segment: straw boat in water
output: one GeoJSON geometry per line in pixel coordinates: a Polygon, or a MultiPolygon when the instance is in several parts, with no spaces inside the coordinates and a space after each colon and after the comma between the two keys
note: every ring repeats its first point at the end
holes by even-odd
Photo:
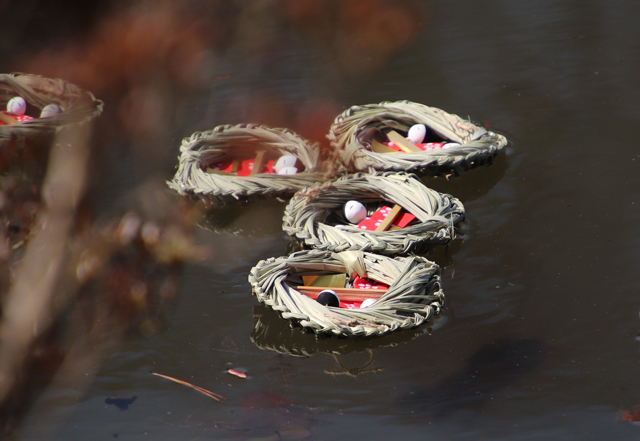
{"type": "Polygon", "coordinates": [[[0,107],[5,108],[10,101],[15,98],[22,98],[26,104],[25,111],[15,115],[4,110],[0,116],[0,148],[11,142],[23,143],[32,140],[48,139],[60,129],[68,125],[83,123],[101,114],[103,103],[88,92],[75,85],[60,79],[51,79],[36,75],[22,73],[0,74],[0,107]]]}
{"type": "Polygon", "coordinates": [[[452,176],[481,165],[490,164],[494,158],[507,144],[506,138],[460,117],[437,108],[409,101],[399,101],[350,107],[336,118],[327,137],[338,153],[349,172],[380,171],[402,171],[434,176],[439,175],[452,176]],[[406,137],[413,125],[424,125],[426,129],[426,137],[417,144],[406,144],[406,137]]]}
{"type": "Polygon", "coordinates": [[[292,323],[314,333],[347,337],[371,337],[384,335],[393,331],[414,328],[428,321],[439,312],[444,302],[444,294],[441,287],[440,268],[434,263],[420,256],[394,258],[360,251],[348,251],[339,253],[317,250],[295,252],[289,256],[260,261],[250,272],[249,281],[258,300],[265,305],[280,313],[282,317],[292,323]],[[328,306],[319,302],[320,293],[328,289],[336,293],[339,298],[339,306],[328,306]],[[366,299],[374,299],[372,305],[361,307],[371,301],[366,299]]]}
{"type": "Polygon", "coordinates": [[[320,153],[318,145],[305,140],[290,130],[251,124],[223,125],[209,131],[195,133],[182,141],[178,169],[172,181],[168,182],[168,186],[182,195],[199,198],[211,205],[221,205],[268,196],[273,197],[287,197],[300,189],[326,179],[320,168],[320,153]],[[295,158],[296,164],[292,174],[283,174],[275,169],[278,160],[285,156],[295,158]]]}
{"type": "Polygon", "coordinates": [[[464,219],[465,213],[462,203],[452,196],[434,191],[425,186],[415,175],[403,173],[381,173],[367,174],[361,173],[343,177],[331,182],[306,189],[296,194],[286,207],[283,219],[283,230],[305,247],[331,251],[359,250],[384,254],[426,253],[436,245],[449,243],[456,235],[456,225],[464,219]],[[357,201],[367,209],[367,217],[356,225],[345,218],[344,207],[350,201],[357,201]],[[396,217],[383,228],[376,221],[376,216],[392,217],[395,209],[396,217]]]}

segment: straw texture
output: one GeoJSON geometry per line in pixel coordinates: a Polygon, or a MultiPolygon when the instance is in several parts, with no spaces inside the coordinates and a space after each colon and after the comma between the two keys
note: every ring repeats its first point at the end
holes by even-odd
{"type": "Polygon", "coordinates": [[[52,134],[66,125],[86,122],[90,119],[99,115],[102,111],[103,105],[102,101],[98,100],[89,92],[83,90],[77,86],[59,79],[52,79],[30,74],[17,73],[13,74],[0,74],[0,106],[4,108],[10,99],[17,96],[23,97],[29,105],[41,109],[49,104],[57,104],[62,111],[56,116],[48,118],[39,118],[10,125],[0,125],[0,146],[12,139],[23,140],[31,137],[52,134]]]}
{"type": "Polygon", "coordinates": [[[457,176],[464,171],[491,162],[492,158],[508,143],[505,137],[487,130],[457,116],[436,108],[408,101],[398,101],[350,107],[336,118],[327,137],[334,149],[338,151],[346,167],[350,172],[381,171],[403,171],[429,175],[454,172],[457,176]],[[416,153],[378,153],[371,151],[371,140],[388,129],[406,133],[413,124],[422,124],[449,142],[461,143],[459,147],[432,150],[416,153]]]}
{"type": "Polygon", "coordinates": [[[261,261],[250,271],[249,278],[254,293],[260,302],[280,313],[284,319],[316,333],[350,337],[371,337],[380,336],[396,330],[413,328],[426,322],[439,313],[444,301],[444,294],[441,289],[440,272],[438,265],[422,257],[400,257],[392,258],[371,253],[357,252],[334,253],[326,251],[313,250],[298,252],[286,257],[272,258],[261,261]],[[388,291],[369,308],[350,309],[325,306],[295,290],[295,286],[302,284],[302,275],[320,275],[339,272],[351,273],[351,261],[355,257],[360,262],[367,278],[389,285],[388,291]]]}
{"type": "Polygon", "coordinates": [[[323,185],[309,188],[295,195],[286,207],[283,219],[283,230],[309,248],[332,251],[359,250],[385,254],[405,254],[409,252],[424,253],[437,244],[447,243],[455,237],[455,225],[464,219],[465,213],[462,203],[457,198],[428,189],[415,175],[404,173],[377,173],[348,175],[323,185]],[[343,206],[350,200],[356,200],[367,206],[369,216],[385,203],[389,205],[397,204],[417,218],[419,222],[399,230],[375,231],[361,230],[342,217],[343,206]]]}
{"type": "Polygon", "coordinates": [[[224,125],[205,132],[197,132],[182,142],[178,169],[172,181],[168,182],[169,187],[181,194],[198,197],[210,204],[221,205],[266,196],[281,196],[290,195],[302,188],[324,180],[324,175],[319,170],[319,149],[317,144],[312,144],[289,130],[250,124],[244,125],[224,125]],[[305,166],[305,171],[294,175],[259,174],[248,176],[213,174],[205,172],[207,165],[230,159],[254,157],[258,150],[264,150],[269,157],[274,158],[287,154],[296,156],[305,166]]]}

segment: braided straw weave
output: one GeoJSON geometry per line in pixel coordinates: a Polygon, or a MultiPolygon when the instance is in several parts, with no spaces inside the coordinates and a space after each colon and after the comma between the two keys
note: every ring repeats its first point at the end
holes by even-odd
{"type": "Polygon", "coordinates": [[[166,183],[181,195],[197,196],[209,204],[220,205],[265,196],[282,196],[293,193],[302,188],[324,180],[324,175],[319,170],[319,149],[317,144],[312,144],[289,130],[250,124],[224,125],[209,131],[195,133],[182,141],[178,169],[172,181],[166,183]],[[296,156],[305,165],[305,171],[294,175],[280,175],[263,173],[249,176],[241,176],[213,174],[205,172],[207,165],[230,159],[255,157],[257,150],[264,150],[270,158],[275,158],[288,154],[296,156]]]}
{"type": "Polygon", "coordinates": [[[455,236],[455,225],[464,219],[465,213],[462,203],[452,196],[434,191],[424,186],[415,175],[403,173],[379,173],[377,174],[355,174],[342,177],[335,181],[306,189],[294,196],[286,207],[283,219],[283,230],[288,234],[310,248],[340,252],[346,250],[360,250],[385,254],[405,254],[409,252],[422,253],[428,251],[435,245],[450,242],[455,236]],[[343,206],[350,200],[357,200],[367,207],[369,216],[385,202],[399,205],[406,211],[416,216],[420,223],[396,230],[380,231],[361,230],[342,217],[343,206]]]}
{"type": "Polygon", "coordinates": [[[66,125],[85,122],[101,113],[103,106],[102,101],[98,100],[89,92],[82,90],[77,86],[59,79],[51,79],[29,74],[17,73],[13,74],[0,74],[0,105],[3,109],[10,99],[20,95],[29,105],[41,109],[49,104],[57,104],[62,111],[56,116],[48,118],[39,118],[10,125],[0,125],[0,146],[11,139],[23,140],[32,136],[49,134],[54,133],[66,125]]]}
{"type": "Polygon", "coordinates": [[[379,171],[403,171],[421,174],[436,175],[442,172],[453,172],[457,175],[466,170],[491,162],[492,158],[508,143],[505,137],[487,130],[457,116],[436,108],[408,101],[398,101],[351,107],[336,118],[327,137],[334,149],[338,150],[347,169],[352,172],[379,171]],[[461,146],[444,149],[438,149],[415,153],[378,153],[371,151],[371,139],[386,129],[407,132],[411,126],[416,124],[422,124],[449,142],[461,143],[461,146]]]}
{"type": "Polygon", "coordinates": [[[396,330],[413,328],[426,322],[439,312],[445,300],[441,287],[439,266],[425,258],[416,256],[392,258],[371,253],[357,252],[332,253],[326,251],[312,250],[298,252],[288,256],[260,261],[250,272],[249,281],[258,300],[295,324],[319,334],[352,337],[369,337],[380,336],[396,330]],[[367,278],[389,285],[388,291],[372,305],[366,308],[349,309],[325,306],[302,294],[293,287],[302,284],[302,275],[321,275],[333,273],[351,273],[354,256],[367,278]]]}

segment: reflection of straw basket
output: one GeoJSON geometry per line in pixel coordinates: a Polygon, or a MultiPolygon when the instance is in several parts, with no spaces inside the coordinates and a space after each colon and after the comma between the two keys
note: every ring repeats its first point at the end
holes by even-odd
{"type": "Polygon", "coordinates": [[[366,337],[380,336],[396,330],[411,329],[428,321],[439,311],[445,300],[440,283],[440,271],[437,265],[422,257],[398,257],[394,259],[376,254],[350,251],[341,253],[335,253],[313,250],[297,252],[289,256],[260,261],[250,272],[249,281],[258,300],[278,312],[286,319],[295,324],[319,334],[353,337],[361,336],[366,337]],[[306,293],[305,277],[323,276],[328,275],[333,276],[341,274],[360,276],[389,287],[385,291],[376,293],[374,289],[332,288],[341,294],[346,290],[354,297],[380,297],[374,304],[365,308],[358,307],[351,309],[323,305],[306,293]]]}
{"type": "Polygon", "coordinates": [[[19,96],[25,99],[27,103],[27,114],[35,118],[13,124],[6,124],[0,125],[0,147],[12,140],[23,141],[28,139],[52,134],[63,127],[72,124],[85,122],[101,113],[103,105],[102,101],[98,100],[89,92],[85,91],[74,85],[59,79],[50,79],[34,75],[17,73],[15,74],[0,74],[0,105],[3,109],[10,99],[19,96]],[[61,111],[57,115],[46,118],[39,118],[41,109],[50,104],[56,104],[61,111]]]}
{"type": "Polygon", "coordinates": [[[300,329],[291,328],[288,321],[283,320],[277,312],[259,303],[253,307],[253,315],[254,321],[250,339],[260,349],[273,351],[283,354],[299,357],[305,357],[320,353],[340,355],[344,355],[374,350],[378,348],[391,347],[410,341],[422,335],[431,333],[438,324],[437,317],[430,321],[428,325],[401,332],[396,332],[374,339],[318,338],[317,334],[300,332],[300,329]]]}
{"type": "Polygon", "coordinates": [[[385,254],[405,254],[410,251],[421,253],[429,251],[434,245],[448,242],[455,237],[455,225],[464,219],[464,207],[458,199],[446,194],[439,193],[424,186],[415,175],[403,173],[382,173],[378,174],[356,174],[343,177],[333,182],[307,189],[293,197],[285,210],[283,228],[285,232],[310,248],[335,251],[354,250],[361,250],[385,254]],[[366,206],[369,216],[384,204],[400,206],[405,212],[415,216],[414,223],[401,228],[382,231],[364,230],[346,220],[342,212],[344,205],[351,200],[357,200],[366,206]]]}
{"type": "Polygon", "coordinates": [[[308,142],[289,130],[249,124],[232,126],[231,125],[219,126],[210,131],[194,133],[190,138],[185,138],[182,143],[178,169],[172,181],[167,184],[182,195],[188,195],[198,197],[211,204],[219,205],[266,196],[285,196],[324,179],[323,174],[319,170],[319,150],[317,145],[308,142]],[[265,167],[284,155],[292,155],[298,158],[301,170],[297,174],[285,175],[276,174],[265,167]],[[246,162],[251,171],[243,175],[242,168],[246,162]],[[229,167],[225,169],[227,162],[229,167]]]}
{"type": "Polygon", "coordinates": [[[439,109],[407,101],[399,101],[351,107],[336,118],[327,137],[339,153],[348,170],[352,172],[363,171],[404,171],[432,175],[453,173],[457,175],[466,170],[485,164],[489,164],[493,158],[507,143],[506,137],[487,130],[459,117],[439,109]],[[412,125],[423,124],[427,127],[427,141],[440,144],[457,143],[461,145],[448,148],[435,148],[417,152],[395,151],[386,152],[384,147],[375,151],[376,142],[388,141],[388,131],[395,131],[404,136],[412,125]]]}

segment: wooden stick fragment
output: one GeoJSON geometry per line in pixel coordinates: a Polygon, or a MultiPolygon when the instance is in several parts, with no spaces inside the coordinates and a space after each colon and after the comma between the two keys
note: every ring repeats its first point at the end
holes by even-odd
{"type": "Polygon", "coordinates": [[[194,389],[220,402],[227,399],[223,396],[203,388],[181,380],[165,375],[153,372],[150,372],[154,375],[167,379],[194,389]]]}
{"type": "Polygon", "coordinates": [[[377,232],[385,231],[388,229],[395,219],[399,214],[402,209],[402,207],[396,204],[382,222],[376,229],[377,232]]]}
{"type": "Polygon", "coordinates": [[[390,131],[387,135],[390,141],[391,141],[404,151],[408,153],[418,153],[423,151],[398,133],[394,131],[390,131]]]}
{"type": "Polygon", "coordinates": [[[341,274],[316,275],[302,276],[302,278],[305,286],[321,286],[338,287],[343,288],[346,283],[346,279],[347,275],[343,273],[341,274]]]}
{"type": "Polygon", "coordinates": [[[376,140],[372,140],[371,144],[371,148],[373,152],[380,153],[398,153],[397,151],[388,147],[381,143],[376,140]]]}
{"type": "Polygon", "coordinates": [[[293,288],[305,295],[314,299],[314,301],[322,290],[332,290],[344,301],[362,301],[369,298],[379,299],[381,297],[387,292],[387,289],[368,289],[348,288],[326,287],[304,286],[298,286],[293,288]]]}
{"type": "Polygon", "coordinates": [[[10,125],[12,124],[16,124],[18,121],[8,115],[1,112],[0,113],[0,121],[10,125]]]}
{"type": "Polygon", "coordinates": [[[262,150],[257,152],[253,167],[251,171],[251,175],[259,174],[265,162],[265,156],[266,152],[262,150]]]}

